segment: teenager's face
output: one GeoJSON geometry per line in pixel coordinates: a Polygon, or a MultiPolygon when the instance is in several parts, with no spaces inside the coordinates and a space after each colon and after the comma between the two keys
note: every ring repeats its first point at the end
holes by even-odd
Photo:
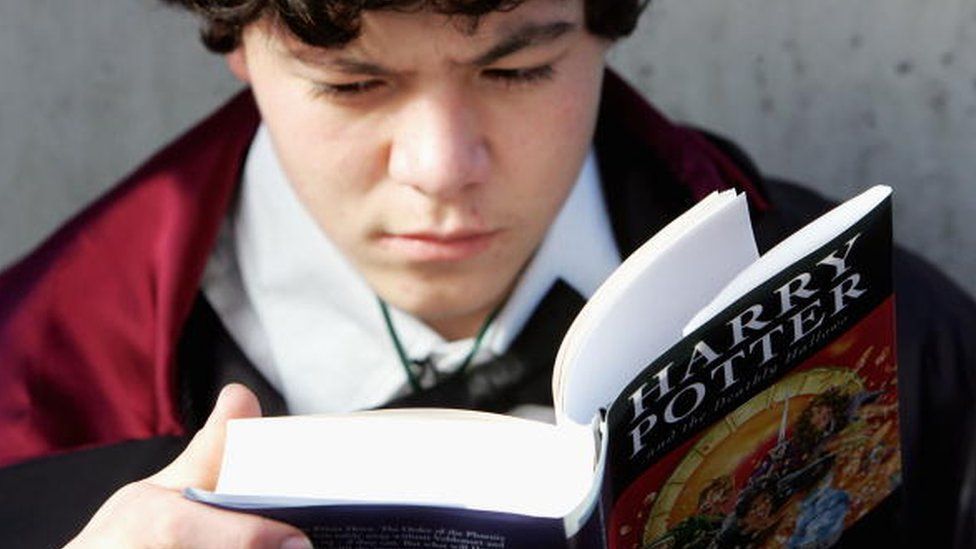
{"type": "Polygon", "coordinates": [[[825,405],[816,405],[811,411],[811,423],[819,432],[823,432],[827,430],[833,417],[832,409],[825,405]]]}
{"type": "Polygon", "coordinates": [[[429,13],[366,12],[360,37],[340,49],[311,48],[264,21],[246,28],[240,48],[228,57],[232,70],[251,84],[281,162],[300,199],[322,229],[384,300],[417,316],[450,339],[470,335],[506,295],[544,235],[575,180],[590,144],[594,127],[607,43],[585,31],[582,0],[529,0],[512,11],[484,16],[473,31],[466,21],[429,13]]]}

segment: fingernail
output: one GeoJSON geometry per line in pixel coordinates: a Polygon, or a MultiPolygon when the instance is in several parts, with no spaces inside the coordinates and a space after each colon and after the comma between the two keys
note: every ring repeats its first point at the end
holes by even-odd
{"type": "Polygon", "coordinates": [[[314,549],[312,544],[305,536],[294,536],[286,539],[281,545],[281,549],[314,549]]]}
{"type": "Polygon", "coordinates": [[[220,408],[222,401],[226,399],[228,394],[230,385],[225,385],[220,391],[214,403],[214,410],[220,408]]]}
{"type": "Polygon", "coordinates": [[[228,383],[222,387],[218,395],[216,402],[220,403],[219,402],[227,397],[228,394],[232,391],[234,387],[239,384],[233,383],[228,383]]]}

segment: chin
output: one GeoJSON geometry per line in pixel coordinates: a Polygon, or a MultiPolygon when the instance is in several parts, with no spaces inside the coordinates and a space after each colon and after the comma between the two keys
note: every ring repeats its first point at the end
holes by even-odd
{"type": "Polygon", "coordinates": [[[420,319],[443,336],[452,339],[473,336],[503,297],[504,289],[486,292],[487,284],[426,284],[411,285],[409,292],[378,292],[382,298],[392,305],[420,319]]]}
{"type": "Polygon", "coordinates": [[[483,309],[490,307],[490,302],[484,302],[480,299],[470,299],[474,296],[481,297],[475,292],[468,292],[458,295],[452,292],[432,291],[406,296],[397,296],[387,301],[400,309],[422,319],[432,321],[448,321],[453,318],[468,316],[474,314],[483,309]]]}

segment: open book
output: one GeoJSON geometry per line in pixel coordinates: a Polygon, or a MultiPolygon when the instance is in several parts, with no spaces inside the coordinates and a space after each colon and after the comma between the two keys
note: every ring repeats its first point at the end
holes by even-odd
{"type": "Polygon", "coordinates": [[[559,350],[552,381],[557,425],[476,412],[410,409],[321,416],[235,420],[229,424],[223,464],[215,492],[188,490],[188,498],[291,522],[307,531],[317,547],[661,547],[826,546],[839,539],[844,530],[882,501],[901,482],[891,268],[891,190],[879,185],[837,207],[758,258],[744,196],[731,191],[712,194],[656,234],[613,272],[575,319],[559,350]]]}

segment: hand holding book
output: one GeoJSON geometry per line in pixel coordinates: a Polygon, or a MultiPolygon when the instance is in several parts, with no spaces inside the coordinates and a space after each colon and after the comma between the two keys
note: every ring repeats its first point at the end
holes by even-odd
{"type": "Polygon", "coordinates": [[[147,479],[127,485],[114,494],[99,510],[80,534],[68,544],[66,549],[100,548],[108,545],[120,547],[142,547],[149,540],[152,546],[209,548],[226,547],[229,540],[234,540],[242,546],[281,549],[311,549],[311,543],[301,531],[290,525],[256,516],[203,507],[182,497],[180,492],[189,486],[212,490],[216,485],[223,453],[227,422],[232,419],[260,417],[261,413],[256,397],[242,385],[229,385],[223,390],[207,423],[196,435],[183,453],[167,467],[147,479]]]}

